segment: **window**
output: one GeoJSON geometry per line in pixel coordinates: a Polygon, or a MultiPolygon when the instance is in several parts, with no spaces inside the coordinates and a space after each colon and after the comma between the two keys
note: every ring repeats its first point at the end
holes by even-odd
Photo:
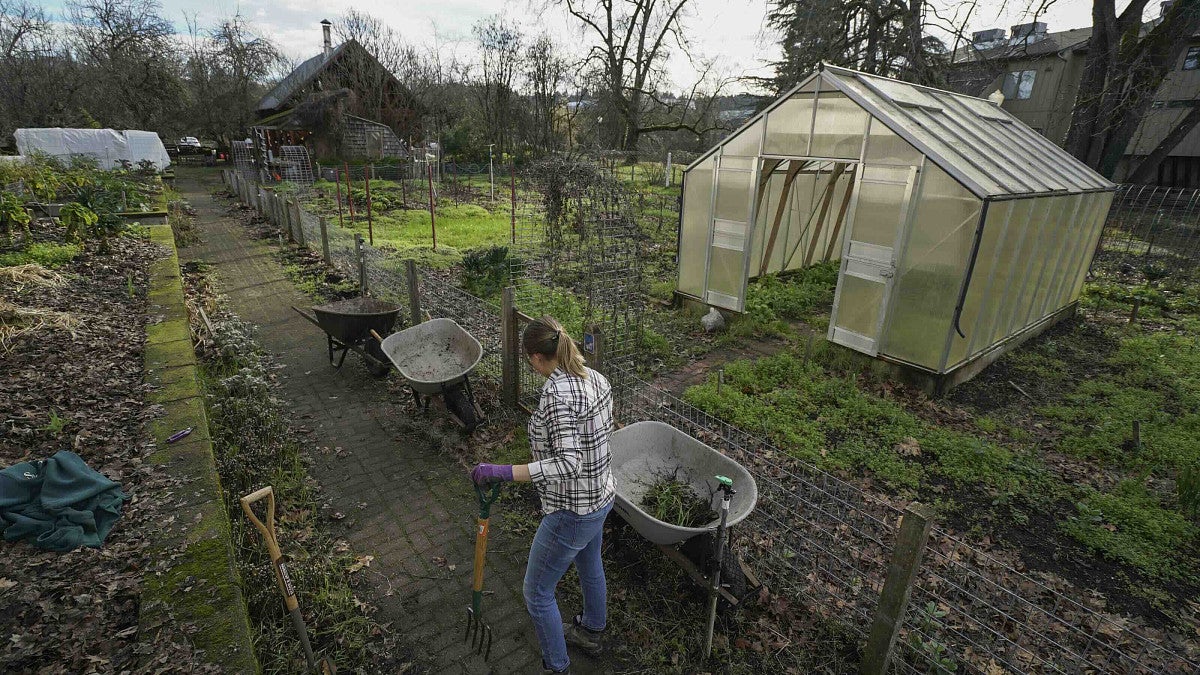
{"type": "Polygon", "coordinates": [[[1011,100],[1025,100],[1031,97],[1036,75],[1036,70],[1026,70],[1024,71],[1017,71],[1008,73],[1005,77],[1001,90],[1006,99],[1011,100]]]}
{"type": "Polygon", "coordinates": [[[1195,70],[1200,68],[1200,46],[1188,47],[1183,65],[1183,70],[1195,70]]]}

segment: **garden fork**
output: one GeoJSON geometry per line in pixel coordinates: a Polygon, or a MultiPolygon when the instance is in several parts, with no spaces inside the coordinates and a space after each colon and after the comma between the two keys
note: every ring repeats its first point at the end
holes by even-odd
{"type": "Polygon", "coordinates": [[[491,487],[490,492],[475,483],[474,488],[479,501],[480,509],[477,527],[474,562],[473,587],[471,606],[467,610],[467,627],[463,642],[469,642],[478,654],[483,654],[485,660],[489,658],[492,644],[492,628],[482,622],[481,610],[483,591],[483,576],[491,507],[498,497],[502,483],[496,482],[491,487]]]}
{"type": "Polygon", "coordinates": [[[318,665],[309,641],[306,626],[299,608],[294,586],[281,553],[275,532],[275,500],[272,486],[268,486],[240,498],[240,503],[243,510],[262,536],[271,558],[278,586],[284,597],[284,604],[290,615],[298,636],[311,672],[329,675],[336,674],[336,668],[329,659],[323,657],[318,665]],[[256,516],[252,508],[253,503],[267,498],[267,519],[265,523],[256,516]]]}

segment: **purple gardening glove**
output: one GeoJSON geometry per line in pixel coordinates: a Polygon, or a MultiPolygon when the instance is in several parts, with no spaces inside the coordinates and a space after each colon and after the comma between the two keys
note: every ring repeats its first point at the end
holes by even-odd
{"type": "Polygon", "coordinates": [[[480,463],[471,471],[471,479],[477,484],[485,484],[499,482],[509,482],[513,481],[513,469],[512,465],[501,465],[484,463],[480,463]]]}

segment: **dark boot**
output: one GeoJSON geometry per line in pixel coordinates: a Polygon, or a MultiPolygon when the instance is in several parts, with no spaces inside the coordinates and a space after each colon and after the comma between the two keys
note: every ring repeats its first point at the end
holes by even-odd
{"type": "Polygon", "coordinates": [[[585,627],[582,623],[580,615],[575,615],[571,621],[564,623],[564,636],[567,645],[575,647],[591,657],[599,656],[603,652],[602,631],[594,631],[585,627]]]}

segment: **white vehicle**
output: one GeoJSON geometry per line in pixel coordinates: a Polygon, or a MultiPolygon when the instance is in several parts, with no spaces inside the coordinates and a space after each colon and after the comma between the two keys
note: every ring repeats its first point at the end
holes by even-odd
{"type": "Polygon", "coordinates": [[[182,147],[184,146],[196,148],[200,148],[201,144],[197,137],[183,137],[178,142],[178,146],[182,147]]]}

